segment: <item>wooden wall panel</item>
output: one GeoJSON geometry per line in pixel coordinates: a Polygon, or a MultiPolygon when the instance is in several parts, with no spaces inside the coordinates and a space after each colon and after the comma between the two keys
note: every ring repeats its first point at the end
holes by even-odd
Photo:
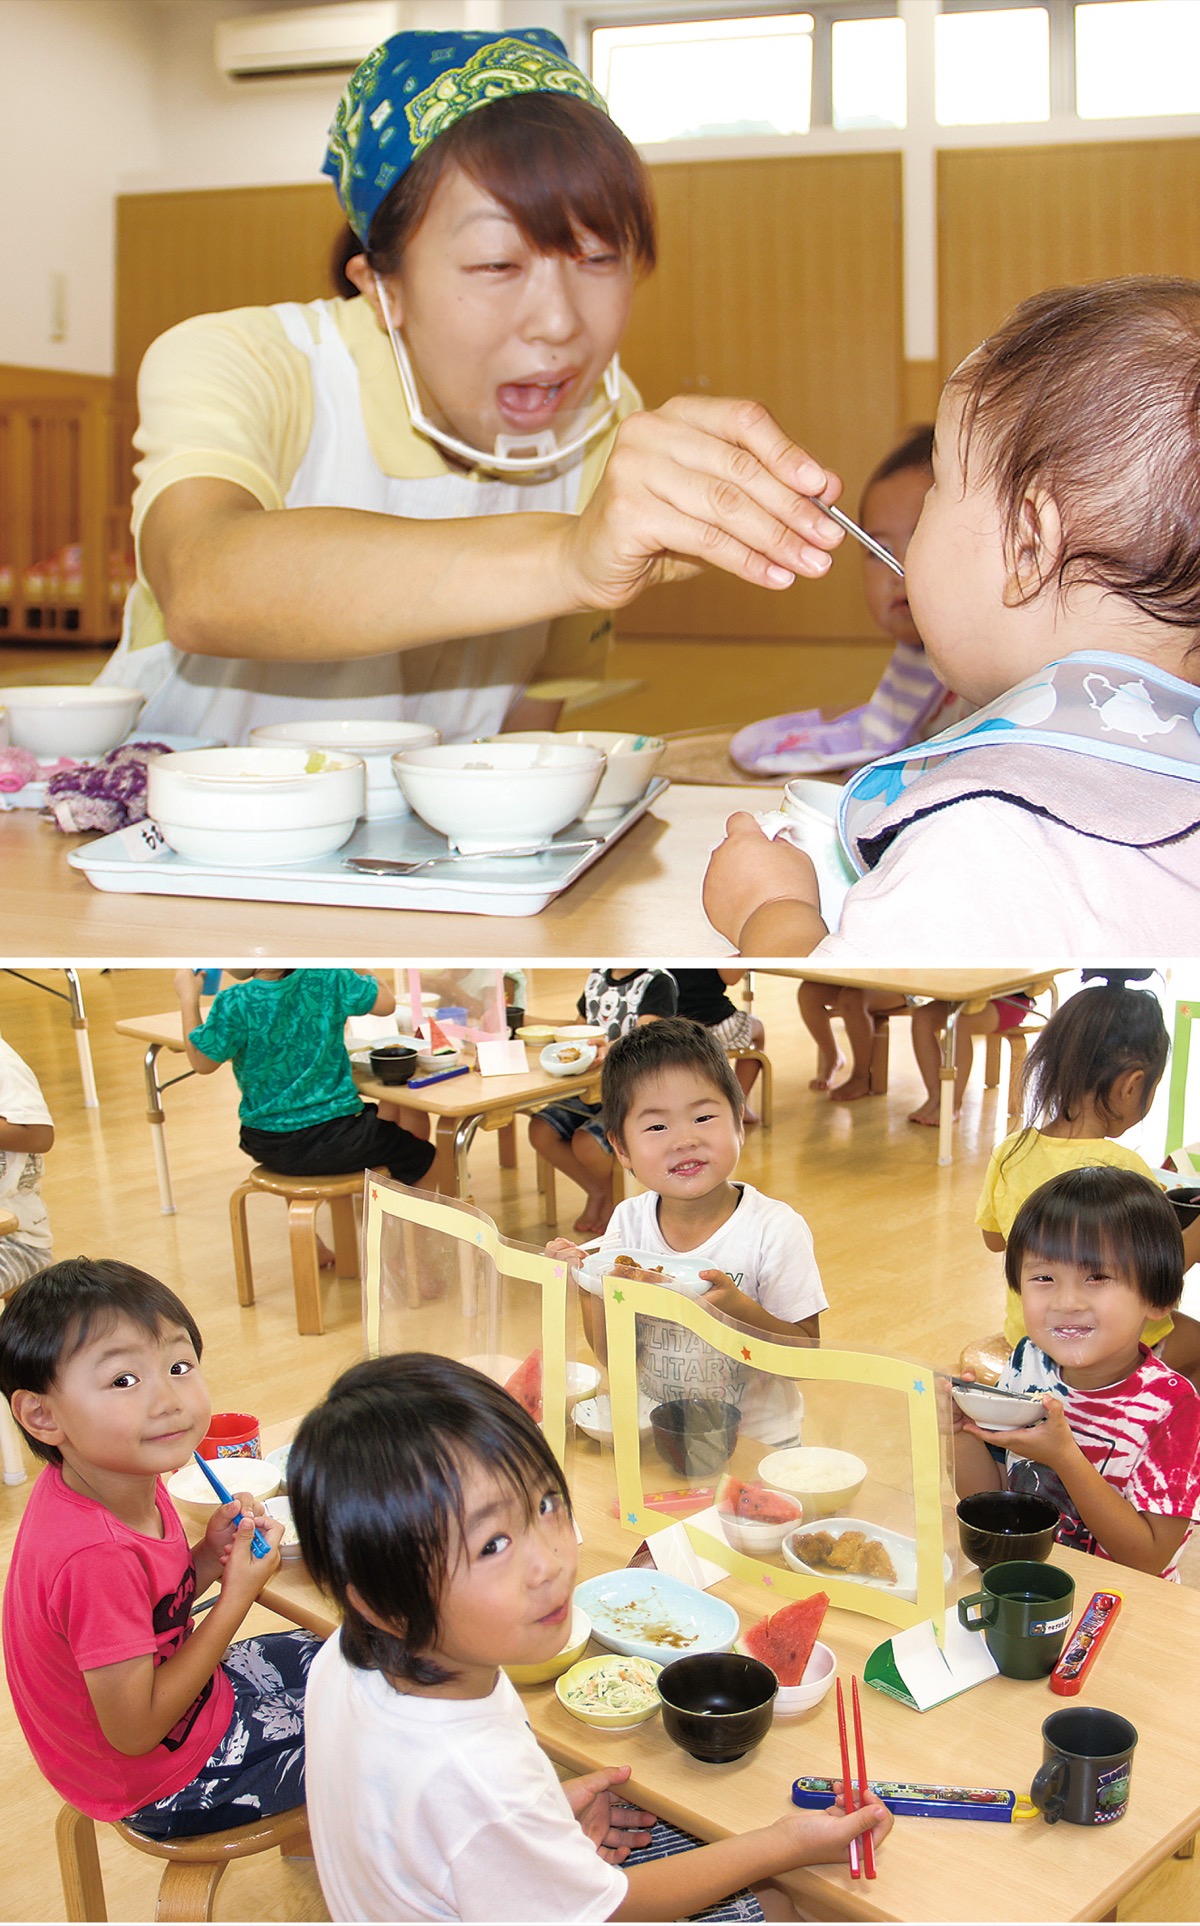
{"type": "Polygon", "coordinates": [[[1175,273],[1200,278],[1200,141],[1193,139],[943,151],[938,158],[940,363],[945,376],[1023,299],[1045,287],[1133,273],[1175,273]]]}
{"type": "MultiPolygon", "coordinates": [[[[623,358],[650,406],[682,391],[755,396],[808,448],[844,475],[851,505],[866,474],[903,428],[900,158],[896,153],[676,164],[652,169],[660,208],[661,267],[639,291],[623,358]]],[[[856,559],[845,555],[826,581],[771,595],[713,571],[696,581],[651,591],[623,619],[622,628],[649,635],[854,636],[868,632],[856,559]]]]}
{"type": "Polygon", "coordinates": [[[139,363],[149,343],[171,325],[194,314],[286,300],[306,301],[330,294],[329,255],[343,219],[327,182],[307,185],[120,196],[117,203],[117,273],[116,370],[119,394],[132,397],[139,363]]]}

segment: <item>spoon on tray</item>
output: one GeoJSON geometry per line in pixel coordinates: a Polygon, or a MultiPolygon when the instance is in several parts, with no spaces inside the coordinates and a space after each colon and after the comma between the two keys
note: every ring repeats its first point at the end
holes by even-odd
{"type": "Polygon", "coordinates": [[[342,866],[361,873],[389,876],[406,876],[438,865],[496,857],[511,858],[538,855],[542,853],[583,853],[597,848],[603,841],[603,837],[592,837],[584,840],[568,842],[550,841],[539,844],[470,852],[451,851],[422,859],[404,860],[370,856],[342,858],[342,866]]]}

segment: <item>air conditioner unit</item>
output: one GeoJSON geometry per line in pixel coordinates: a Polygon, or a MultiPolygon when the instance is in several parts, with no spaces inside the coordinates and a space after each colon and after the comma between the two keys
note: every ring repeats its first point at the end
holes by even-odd
{"type": "Polygon", "coordinates": [[[345,0],[344,4],[294,8],[265,14],[236,16],[218,23],[215,30],[216,63],[220,72],[232,81],[292,76],[350,73],[376,45],[403,27],[406,0],[345,0]]]}

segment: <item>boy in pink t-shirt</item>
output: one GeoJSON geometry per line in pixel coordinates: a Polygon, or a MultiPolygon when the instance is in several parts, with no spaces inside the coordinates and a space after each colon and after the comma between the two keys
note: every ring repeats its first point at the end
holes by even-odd
{"type": "Polygon", "coordinates": [[[119,1261],[77,1259],[47,1267],[18,1287],[0,1324],[0,1386],[32,1450],[48,1462],[34,1486],[15,1543],[3,1600],[3,1646],[9,1685],[21,1728],[44,1776],[67,1801],[96,1818],[125,1820],[156,1839],[220,1830],[299,1805],[304,1799],[303,1697],[307,1670],[319,1642],[306,1633],[289,1632],[229,1645],[251,1605],[278,1566],[282,1528],[245,1494],[215,1511],[201,1540],[190,1546],[161,1478],[187,1461],[207,1430],[211,1406],[200,1368],[201,1336],[186,1306],[162,1283],[119,1261]],[[219,1580],[220,1597],[198,1626],[189,1615],[197,1593],[219,1580]],[[271,1544],[268,1556],[252,1556],[256,1523],[271,1544]]]}

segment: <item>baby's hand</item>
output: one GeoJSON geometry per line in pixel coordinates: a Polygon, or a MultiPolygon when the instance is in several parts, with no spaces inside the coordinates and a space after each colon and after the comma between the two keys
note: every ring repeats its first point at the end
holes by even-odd
{"type": "Polygon", "coordinates": [[[703,886],[703,902],[708,921],[736,947],[752,914],[770,902],[785,900],[799,903],[819,914],[819,891],[815,869],[808,855],[785,840],[770,841],[749,812],[737,811],[728,820],[726,837],[710,858],[703,886]]]}

